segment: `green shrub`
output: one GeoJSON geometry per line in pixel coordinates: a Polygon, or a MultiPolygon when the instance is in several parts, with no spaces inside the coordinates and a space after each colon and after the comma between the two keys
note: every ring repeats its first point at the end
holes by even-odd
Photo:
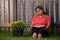
{"type": "Polygon", "coordinates": [[[25,28],[26,27],[25,23],[21,20],[19,20],[12,23],[12,29],[15,30],[20,30],[25,28]]]}

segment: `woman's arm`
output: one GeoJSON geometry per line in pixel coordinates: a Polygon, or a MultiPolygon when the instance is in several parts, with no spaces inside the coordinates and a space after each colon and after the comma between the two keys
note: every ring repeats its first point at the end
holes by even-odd
{"type": "Polygon", "coordinates": [[[32,30],[33,22],[31,22],[30,26],[30,30],[31,28],[32,30]]]}
{"type": "Polygon", "coordinates": [[[48,21],[47,24],[46,29],[48,29],[50,25],[50,21],[48,21]]]}
{"type": "Polygon", "coordinates": [[[47,22],[46,29],[49,28],[49,27],[51,23],[51,19],[48,15],[47,17],[47,22]]]}

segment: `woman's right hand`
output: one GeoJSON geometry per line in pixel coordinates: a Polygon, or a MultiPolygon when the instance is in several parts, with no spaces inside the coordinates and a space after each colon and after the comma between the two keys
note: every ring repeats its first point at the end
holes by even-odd
{"type": "Polygon", "coordinates": [[[30,28],[31,29],[32,29],[31,25],[30,28]]]}
{"type": "Polygon", "coordinates": [[[32,29],[33,23],[34,22],[31,22],[30,29],[32,29]]]}

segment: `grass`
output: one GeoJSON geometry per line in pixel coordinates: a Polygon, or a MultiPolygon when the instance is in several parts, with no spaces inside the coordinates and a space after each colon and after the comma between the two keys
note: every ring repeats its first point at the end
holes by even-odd
{"type": "Polygon", "coordinates": [[[58,32],[52,34],[48,37],[44,37],[40,39],[37,38],[35,39],[32,38],[30,32],[25,32],[23,36],[21,37],[13,37],[12,32],[8,31],[0,31],[0,40],[60,40],[60,33],[58,32]]]}

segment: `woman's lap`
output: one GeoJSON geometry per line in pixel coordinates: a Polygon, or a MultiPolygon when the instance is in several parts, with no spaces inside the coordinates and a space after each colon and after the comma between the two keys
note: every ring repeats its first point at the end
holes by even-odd
{"type": "Polygon", "coordinates": [[[41,33],[44,29],[45,31],[45,27],[38,28],[36,27],[32,27],[32,32],[35,33],[33,32],[37,33],[41,33]]]}
{"type": "Polygon", "coordinates": [[[33,33],[42,34],[42,36],[48,36],[49,34],[47,30],[46,31],[45,27],[38,28],[36,27],[32,27],[32,35],[33,33]]]}

